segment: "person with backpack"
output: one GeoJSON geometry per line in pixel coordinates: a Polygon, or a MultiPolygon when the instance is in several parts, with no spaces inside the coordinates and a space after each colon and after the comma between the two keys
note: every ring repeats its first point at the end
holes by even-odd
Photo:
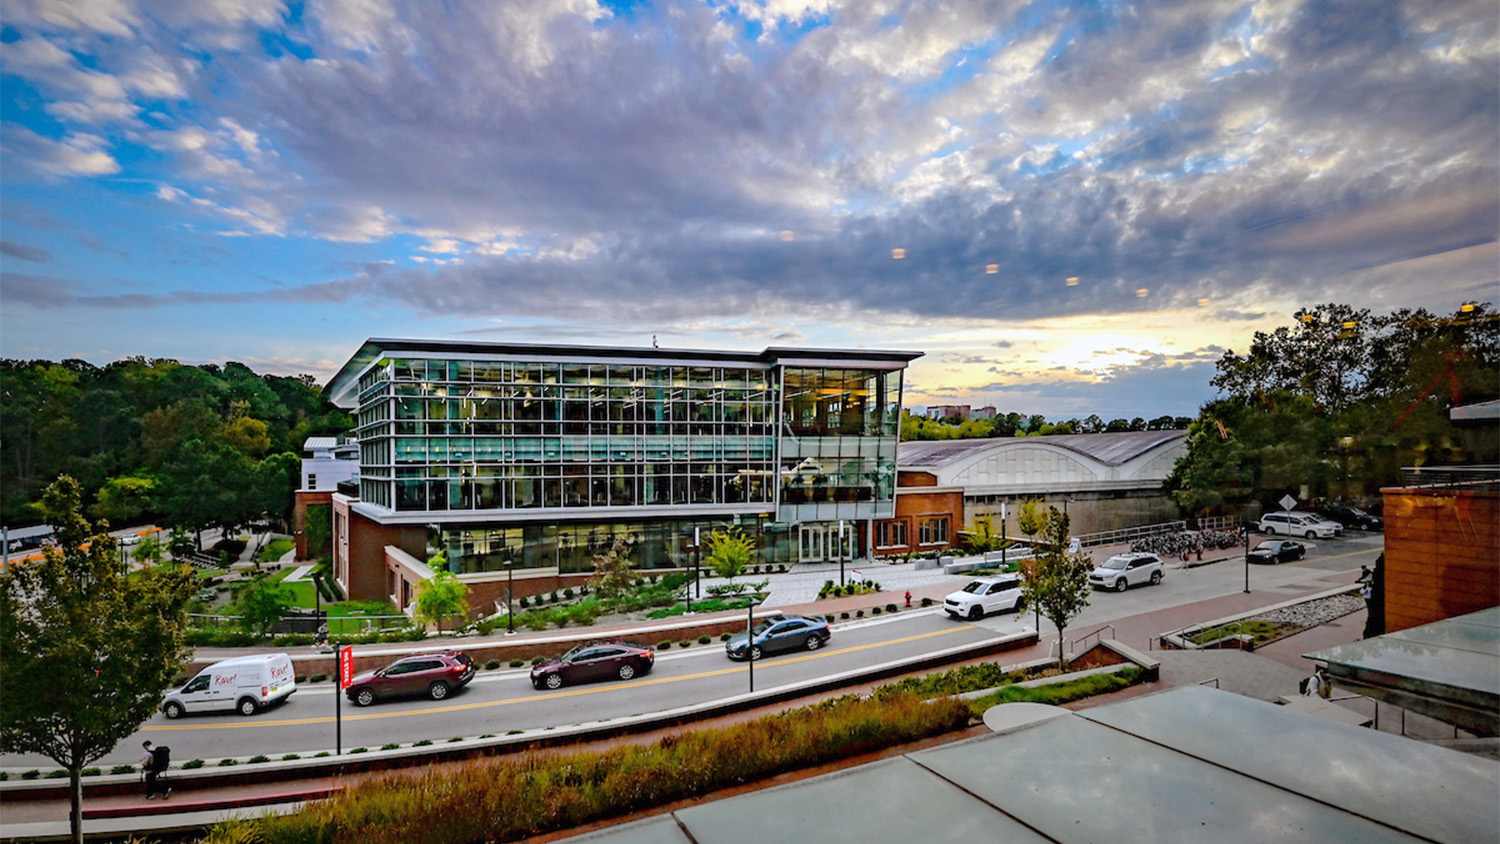
{"type": "MultiPolygon", "coordinates": [[[[145,752],[141,762],[146,788],[145,799],[152,799],[158,790],[158,778],[166,770],[170,763],[170,750],[167,746],[153,747],[152,742],[148,741],[142,742],[145,752]]],[[[171,789],[163,784],[160,789],[162,799],[166,799],[170,793],[171,789]]]]}

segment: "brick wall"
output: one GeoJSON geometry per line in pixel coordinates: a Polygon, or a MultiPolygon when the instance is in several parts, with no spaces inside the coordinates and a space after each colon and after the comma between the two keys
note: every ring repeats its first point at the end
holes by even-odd
{"type": "Polygon", "coordinates": [[[1500,491],[1437,489],[1385,489],[1384,517],[1386,521],[1384,579],[1386,632],[1392,632],[1500,605],[1500,491]]]}

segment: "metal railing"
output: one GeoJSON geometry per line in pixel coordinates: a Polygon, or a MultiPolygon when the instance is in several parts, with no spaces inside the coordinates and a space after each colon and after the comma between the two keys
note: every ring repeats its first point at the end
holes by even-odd
{"type": "Polygon", "coordinates": [[[1500,465],[1464,465],[1458,466],[1406,467],[1402,468],[1403,486],[1409,488],[1440,487],[1475,487],[1488,488],[1500,486],[1500,465]]]}
{"type": "Polygon", "coordinates": [[[1127,544],[1141,538],[1160,534],[1186,531],[1186,521],[1175,521],[1080,535],[1076,537],[1084,548],[1118,544],[1127,544]]]}
{"type": "Polygon", "coordinates": [[[1115,629],[1112,625],[1106,624],[1097,630],[1072,642],[1072,650],[1076,653],[1080,651],[1079,646],[1081,643],[1086,642],[1090,639],[1096,639],[1096,643],[1103,640],[1101,634],[1107,629],[1110,633],[1110,638],[1115,638],[1115,629]]]}

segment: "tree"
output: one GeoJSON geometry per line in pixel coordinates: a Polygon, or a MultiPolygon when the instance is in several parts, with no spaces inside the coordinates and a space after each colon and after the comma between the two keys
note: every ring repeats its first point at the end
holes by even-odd
{"type": "Polygon", "coordinates": [[[419,587],[414,609],[414,617],[425,624],[432,624],[442,629],[442,623],[452,617],[465,618],[468,612],[468,585],[451,572],[441,569],[419,587]]]}
{"type": "Polygon", "coordinates": [[[282,584],[274,582],[268,577],[260,577],[244,585],[237,593],[236,599],[241,617],[241,625],[263,637],[269,632],[271,626],[281,620],[291,606],[291,600],[288,592],[282,584]]]}
{"type": "Polygon", "coordinates": [[[92,512],[96,518],[115,523],[127,522],[140,516],[149,504],[150,496],[155,483],[151,478],[132,476],[118,476],[109,479],[99,491],[92,512]]]}
{"type": "Polygon", "coordinates": [[[609,549],[593,556],[594,576],[589,583],[601,600],[612,601],[626,595],[631,588],[634,580],[634,574],[628,556],[630,548],[625,536],[616,535],[609,549]]]}
{"type": "Polygon", "coordinates": [[[133,555],[137,561],[153,566],[161,564],[165,551],[164,545],[157,532],[141,537],[133,555]]]}
{"type": "Polygon", "coordinates": [[[1087,579],[1094,566],[1086,553],[1069,553],[1069,518],[1054,507],[1047,507],[1045,515],[1044,542],[1038,546],[1038,552],[1020,565],[1021,585],[1024,600],[1055,625],[1058,632],[1060,665],[1063,658],[1062,647],[1063,633],[1068,623],[1088,606],[1091,587],[1087,579]]]}
{"type": "Polygon", "coordinates": [[[1018,517],[1018,527],[1028,538],[1032,538],[1043,530],[1046,525],[1046,507],[1040,499],[1030,499],[1022,503],[1018,517]]]}
{"type": "Polygon", "coordinates": [[[718,576],[730,581],[744,572],[750,564],[755,552],[754,540],[736,527],[732,527],[727,530],[715,530],[706,542],[706,563],[718,576]]]}
{"type": "Polygon", "coordinates": [[[45,549],[43,560],[0,570],[0,670],[9,691],[0,698],[0,747],[6,752],[45,755],[67,771],[70,781],[70,825],[73,842],[81,842],[81,771],[107,753],[153,714],[187,656],[185,608],[196,582],[185,566],[124,575],[105,525],[90,524],[82,514],[80,486],[71,477],[61,476],[43,493],[41,507],[54,529],[57,547],[45,549]],[[17,693],[23,678],[43,678],[46,682],[26,683],[25,693],[17,693]]]}

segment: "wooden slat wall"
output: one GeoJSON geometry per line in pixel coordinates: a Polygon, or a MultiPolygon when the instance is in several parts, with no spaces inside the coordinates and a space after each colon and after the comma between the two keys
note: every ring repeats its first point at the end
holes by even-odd
{"type": "Polygon", "coordinates": [[[1479,491],[1390,489],[1385,491],[1385,610],[1386,632],[1392,632],[1500,605],[1500,493],[1479,491]]]}

